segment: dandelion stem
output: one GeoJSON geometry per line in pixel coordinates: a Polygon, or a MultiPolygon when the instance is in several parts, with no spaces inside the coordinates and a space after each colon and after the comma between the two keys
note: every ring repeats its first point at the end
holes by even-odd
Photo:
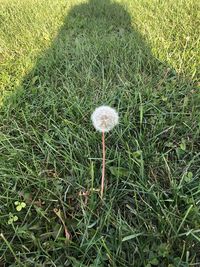
{"type": "Polygon", "coordinates": [[[103,199],[104,186],[105,172],[105,161],[106,155],[105,140],[105,135],[103,130],[102,135],[102,148],[103,152],[102,167],[102,173],[101,188],[101,199],[103,199]]]}

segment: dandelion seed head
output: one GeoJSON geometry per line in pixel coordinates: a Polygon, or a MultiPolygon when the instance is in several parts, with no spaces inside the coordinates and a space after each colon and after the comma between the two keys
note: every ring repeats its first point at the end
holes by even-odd
{"type": "Polygon", "coordinates": [[[115,109],[108,106],[99,106],[101,107],[96,108],[91,117],[93,125],[94,125],[95,129],[101,132],[107,132],[114,128],[118,123],[119,119],[119,117],[117,112],[115,109]]]}

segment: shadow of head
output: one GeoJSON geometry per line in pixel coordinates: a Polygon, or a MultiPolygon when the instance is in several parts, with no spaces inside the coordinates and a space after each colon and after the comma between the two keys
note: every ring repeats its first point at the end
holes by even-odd
{"type": "Polygon", "coordinates": [[[100,32],[108,32],[111,30],[118,30],[122,28],[131,30],[131,19],[129,14],[121,4],[113,2],[109,0],[90,0],[89,2],[77,5],[73,7],[67,17],[67,23],[73,22],[76,29],[82,29],[85,33],[100,32]]]}
{"type": "Polygon", "coordinates": [[[47,84],[56,81],[56,85],[62,85],[64,80],[68,80],[69,84],[69,77],[73,77],[74,87],[79,87],[86,84],[85,78],[90,72],[90,81],[95,81],[96,84],[102,80],[102,70],[104,73],[104,78],[110,80],[115,80],[113,84],[117,82],[117,75],[124,76],[130,80],[134,78],[134,73],[142,72],[151,70],[150,61],[154,61],[149,47],[140,33],[132,24],[133,20],[125,7],[118,3],[108,0],[90,0],[90,1],[73,6],[67,14],[62,26],[51,45],[39,59],[33,71],[28,74],[24,80],[24,85],[29,84],[33,77],[37,76],[47,84]],[[62,83],[59,82],[61,76],[62,83]]]}

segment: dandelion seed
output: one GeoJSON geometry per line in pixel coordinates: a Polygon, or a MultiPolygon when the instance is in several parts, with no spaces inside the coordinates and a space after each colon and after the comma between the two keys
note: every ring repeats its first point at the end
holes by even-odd
{"type": "Polygon", "coordinates": [[[96,108],[91,117],[95,129],[101,132],[107,132],[114,128],[118,123],[119,118],[117,113],[116,110],[108,106],[101,106],[97,108],[96,108]]]}
{"type": "Polygon", "coordinates": [[[91,117],[93,125],[94,125],[95,129],[101,132],[102,132],[102,147],[103,153],[102,166],[102,170],[101,189],[101,200],[103,197],[104,186],[105,174],[105,163],[106,155],[105,136],[104,132],[108,132],[111,130],[118,124],[119,118],[118,114],[116,110],[108,106],[101,106],[97,108],[96,108],[91,117]]]}

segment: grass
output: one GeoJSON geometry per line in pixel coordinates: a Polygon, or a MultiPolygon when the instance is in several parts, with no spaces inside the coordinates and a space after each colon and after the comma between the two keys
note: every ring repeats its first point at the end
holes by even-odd
{"type": "Polygon", "coordinates": [[[194,0],[161,1],[139,0],[102,1],[58,0],[0,0],[0,180],[0,266],[72,266],[76,267],[131,266],[151,267],[155,266],[172,267],[200,266],[200,187],[199,183],[200,171],[200,116],[199,112],[200,100],[197,74],[199,42],[198,12],[199,4],[194,0]],[[108,104],[116,108],[120,115],[120,124],[110,133],[106,134],[107,156],[105,201],[101,201],[99,195],[101,172],[101,135],[94,130],[89,117],[94,109],[100,104],[108,104]],[[64,223],[71,237],[70,241],[65,240],[64,223]],[[85,197],[79,194],[84,191],[90,193],[87,202],[85,197]]]}

